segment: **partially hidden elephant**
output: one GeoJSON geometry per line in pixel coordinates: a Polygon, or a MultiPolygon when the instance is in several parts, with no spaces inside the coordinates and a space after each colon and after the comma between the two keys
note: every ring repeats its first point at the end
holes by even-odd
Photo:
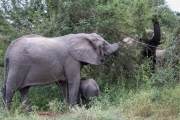
{"type": "Polygon", "coordinates": [[[91,101],[92,100],[95,98],[98,98],[100,94],[100,91],[99,86],[95,80],[91,78],[89,79],[81,79],[80,86],[79,90],[78,103],[79,104],[85,100],[91,101]]]}
{"type": "Polygon", "coordinates": [[[163,50],[156,50],[156,61],[155,70],[157,70],[160,65],[166,61],[164,57],[166,53],[166,49],[161,49],[163,50]]]}
{"type": "Polygon", "coordinates": [[[158,60],[162,59],[163,55],[165,55],[166,51],[166,49],[161,49],[163,50],[156,50],[156,60],[158,60]]]}
{"type": "Polygon", "coordinates": [[[165,62],[166,63],[170,65],[170,67],[174,67],[178,65],[179,63],[179,58],[180,56],[178,48],[178,41],[176,45],[175,44],[173,49],[171,46],[171,48],[159,50],[156,50],[156,71],[160,66],[164,66],[165,62]],[[172,53],[173,51],[173,55],[172,53]]]}
{"type": "Polygon", "coordinates": [[[76,34],[70,34],[59,37],[54,37],[50,38],[37,35],[33,34],[20,37],[13,41],[8,47],[5,54],[4,61],[4,84],[2,88],[3,101],[2,106],[9,109],[12,100],[13,94],[17,91],[19,91],[22,100],[25,104],[29,106],[28,93],[29,87],[34,86],[45,85],[53,83],[59,83],[61,84],[63,96],[68,103],[73,106],[77,102],[78,94],[80,83],[80,77],[81,79],[80,73],[81,69],[84,64],[100,65],[105,59],[105,55],[110,54],[118,50],[119,46],[118,43],[111,44],[104,40],[102,37],[95,33],[90,34],[82,33],[76,34]]]}
{"type": "Polygon", "coordinates": [[[137,38],[138,39],[135,39],[128,37],[123,40],[123,41],[128,44],[127,45],[131,47],[133,46],[137,46],[140,42],[144,43],[142,52],[140,53],[142,53],[142,57],[144,58],[148,57],[149,59],[150,57],[153,63],[152,70],[155,70],[156,60],[156,50],[158,46],[159,45],[165,42],[167,40],[161,41],[161,32],[160,25],[157,18],[157,14],[153,15],[152,21],[154,28],[154,30],[146,30],[146,32],[147,34],[137,38]]]}

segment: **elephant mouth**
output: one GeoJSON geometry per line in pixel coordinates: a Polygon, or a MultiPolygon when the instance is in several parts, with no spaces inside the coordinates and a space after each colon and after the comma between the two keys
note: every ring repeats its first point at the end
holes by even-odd
{"type": "Polygon", "coordinates": [[[101,63],[105,62],[105,58],[101,58],[103,59],[100,59],[101,63]]]}
{"type": "Polygon", "coordinates": [[[83,62],[81,61],[82,66],[83,65],[87,65],[88,63],[87,62],[83,62]]]}

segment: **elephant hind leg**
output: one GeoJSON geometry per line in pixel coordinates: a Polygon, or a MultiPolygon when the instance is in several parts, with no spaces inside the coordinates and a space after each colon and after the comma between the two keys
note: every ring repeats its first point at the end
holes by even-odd
{"type": "Polygon", "coordinates": [[[21,98],[22,101],[25,105],[23,109],[25,109],[25,111],[31,111],[30,106],[29,98],[28,97],[28,93],[30,86],[26,86],[28,87],[25,87],[19,90],[21,98]]]}
{"type": "Polygon", "coordinates": [[[3,102],[4,106],[2,107],[9,109],[10,109],[10,107],[14,93],[15,93],[15,91],[11,89],[7,86],[6,89],[6,100],[5,98],[3,102]]]}
{"type": "Polygon", "coordinates": [[[6,85],[4,84],[1,89],[2,95],[2,108],[5,108],[6,102],[5,103],[6,99],[6,85]]]}
{"type": "Polygon", "coordinates": [[[13,65],[15,66],[11,66],[9,69],[8,76],[5,84],[6,88],[5,93],[6,91],[5,96],[5,108],[6,106],[9,110],[10,106],[14,93],[21,88],[22,85],[24,80],[25,80],[26,77],[30,68],[29,66],[17,65],[18,66],[13,65]]]}

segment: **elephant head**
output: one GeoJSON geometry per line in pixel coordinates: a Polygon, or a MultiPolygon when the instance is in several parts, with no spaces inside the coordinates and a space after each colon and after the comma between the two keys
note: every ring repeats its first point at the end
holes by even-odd
{"type": "Polygon", "coordinates": [[[83,79],[85,78],[81,79],[79,91],[78,100],[78,104],[82,105],[82,102],[87,101],[91,101],[95,98],[98,98],[100,94],[100,91],[99,86],[95,80],[91,78],[89,79],[83,79]]]}
{"type": "Polygon", "coordinates": [[[145,43],[150,46],[155,46],[156,47],[160,44],[164,43],[166,41],[162,41],[161,43],[161,32],[160,25],[157,18],[157,15],[153,15],[152,24],[153,22],[154,30],[146,30],[146,34],[141,37],[140,36],[140,41],[144,42],[145,43]]]}
{"type": "Polygon", "coordinates": [[[130,37],[127,37],[122,40],[126,45],[123,46],[125,47],[136,47],[138,45],[139,39],[134,39],[130,37]]]}
{"type": "Polygon", "coordinates": [[[69,39],[68,44],[68,48],[69,52],[76,60],[87,63],[95,65],[100,65],[105,59],[105,57],[104,56],[114,52],[117,51],[117,50],[119,46],[117,43],[111,44],[106,41],[100,36],[94,33],[92,34],[88,34],[80,33],[82,34],[77,34],[77,35],[69,39]]]}

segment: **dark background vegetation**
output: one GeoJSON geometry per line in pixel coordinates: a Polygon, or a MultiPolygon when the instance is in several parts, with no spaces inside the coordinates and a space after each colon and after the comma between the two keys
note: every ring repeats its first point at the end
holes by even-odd
{"type": "MultiPolygon", "coordinates": [[[[21,36],[29,34],[37,34],[48,37],[53,37],[60,36],[72,33],[96,33],[100,35],[110,43],[117,42],[121,43],[117,55],[111,55],[106,57],[106,62],[99,66],[95,66],[89,65],[83,68],[82,73],[82,77],[93,78],[97,81],[100,86],[102,101],[106,108],[110,104],[115,105],[120,102],[118,99],[125,96],[126,93],[133,93],[141,89],[148,89],[155,88],[160,89],[161,87],[166,85],[174,87],[178,84],[180,70],[179,66],[179,55],[180,47],[174,47],[177,43],[178,37],[180,19],[180,14],[171,10],[167,5],[165,0],[1,0],[0,15],[0,61],[1,71],[0,75],[1,85],[3,82],[3,58],[7,47],[12,41],[21,36]],[[126,49],[123,45],[122,39],[128,36],[135,38],[142,35],[146,29],[154,29],[151,20],[153,14],[157,14],[159,17],[158,19],[161,25],[162,36],[162,40],[166,39],[166,42],[158,47],[158,49],[168,49],[169,53],[169,62],[165,64],[165,68],[160,68],[154,73],[150,73],[149,64],[150,60],[145,60],[140,58],[141,44],[138,48],[132,49],[126,49]],[[169,64],[175,60],[177,61],[177,65],[173,69],[169,64]]],[[[30,96],[31,106],[32,106],[40,110],[47,110],[49,101],[56,99],[60,101],[61,97],[60,92],[55,84],[41,87],[32,87],[30,90],[30,96]]],[[[21,101],[18,92],[16,95],[13,99],[13,108],[16,109],[21,101]]],[[[156,97],[152,100],[156,101],[156,97]]]]}

